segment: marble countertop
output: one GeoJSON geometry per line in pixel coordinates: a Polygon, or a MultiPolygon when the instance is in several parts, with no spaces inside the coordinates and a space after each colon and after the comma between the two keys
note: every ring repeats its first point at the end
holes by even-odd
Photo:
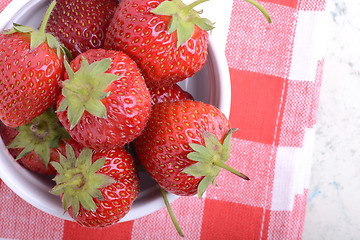
{"type": "Polygon", "coordinates": [[[360,49],[359,45],[360,39],[360,1],[327,0],[327,13],[329,29],[327,47],[318,115],[312,172],[308,197],[308,202],[303,235],[303,240],[322,239],[330,240],[335,239],[360,239],[360,186],[360,49]]]}

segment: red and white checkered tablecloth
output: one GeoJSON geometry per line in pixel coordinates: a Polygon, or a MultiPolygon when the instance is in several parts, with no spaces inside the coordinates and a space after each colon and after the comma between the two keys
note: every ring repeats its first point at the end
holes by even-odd
{"type": "MultiPolygon", "coordinates": [[[[269,25],[256,8],[243,0],[233,0],[225,51],[231,77],[232,97],[230,119],[232,126],[240,129],[234,134],[231,156],[227,163],[249,176],[251,181],[241,181],[234,175],[223,171],[218,178],[218,188],[210,187],[204,198],[200,200],[196,197],[181,197],[171,204],[186,239],[221,240],[240,239],[301,239],[302,237],[311,165],[312,151],[315,135],[316,115],[324,60],[322,54],[318,49],[323,42],[317,30],[321,28],[321,19],[325,11],[326,0],[268,0],[258,1],[270,14],[273,22],[269,25]]],[[[13,193],[4,183],[0,183],[0,238],[11,239],[105,239],[109,237],[117,239],[180,239],[165,208],[144,217],[103,229],[91,229],[80,227],[75,223],[54,217],[35,208],[13,193]]],[[[0,0],[0,12],[4,9],[11,0],[0,0]]]]}

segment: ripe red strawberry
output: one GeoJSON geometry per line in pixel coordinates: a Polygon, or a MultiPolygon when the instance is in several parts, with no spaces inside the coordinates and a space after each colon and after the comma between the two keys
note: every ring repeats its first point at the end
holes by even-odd
{"type": "Polygon", "coordinates": [[[154,87],[149,89],[150,91],[151,96],[152,100],[152,104],[154,104],[167,101],[167,102],[174,101],[181,101],[186,99],[193,100],[194,100],[193,96],[188,92],[182,89],[179,85],[175,84],[172,84],[174,85],[159,87],[154,87]]]}
{"type": "Polygon", "coordinates": [[[46,30],[58,38],[71,53],[74,58],[78,55],[90,49],[102,48],[107,28],[118,4],[118,0],[104,0],[100,1],[96,0],[57,0],[57,4],[51,14],[46,30]]]}
{"type": "MultiPolygon", "coordinates": [[[[15,24],[13,28],[0,34],[0,108],[0,119],[6,125],[12,127],[20,126],[29,122],[42,113],[51,106],[55,104],[57,96],[60,90],[58,83],[63,77],[63,55],[65,51],[55,39],[53,36],[44,32],[47,20],[46,16],[38,32],[30,27],[22,26],[15,24]]],[[[54,3],[49,8],[47,16],[51,10],[54,3]]]]}
{"type": "Polygon", "coordinates": [[[197,193],[200,198],[210,183],[216,184],[216,178],[222,167],[246,179],[247,177],[235,170],[225,165],[225,161],[230,157],[231,133],[235,130],[230,128],[229,122],[221,111],[211,105],[200,102],[188,100],[176,102],[165,102],[153,105],[151,115],[147,126],[143,132],[134,142],[136,152],[138,158],[149,173],[158,183],[164,189],[175,194],[188,196],[197,193]]]}
{"type": "Polygon", "coordinates": [[[80,143],[92,149],[100,149],[118,147],[122,146],[131,141],[140,134],[144,127],[150,114],[151,98],[149,91],[135,63],[125,54],[121,52],[101,49],[92,49],[76,57],[70,65],[66,64],[67,72],[63,83],[62,94],[58,97],[57,112],[60,121],[74,139],[80,143]]]}
{"type": "Polygon", "coordinates": [[[56,173],[55,169],[50,165],[47,164],[52,161],[59,161],[59,157],[58,150],[65,147],[65,143],[73,141],[65,130],[58,121],[55,111],[51,108],[28,123],[17,128],[8,127],[3,124],[0,124],[0,134],[11,155],[22,165],[26,168],[32,171],[43,174],[52,175],[56,173]]]}
{"type": "Polygon", "coordinates": [[[61,156],[60,163],[52,163],[59,174],[54,179],[57,185],[52,189],[52,193],[61,196],[64,208],[79,224],[89,227],[102,227],[109,226],[118,222],[128,213],[133,202],[137,198],[139,191],[139,179],[137,174],[132,156],[122,148],[117,149],[103,150],[95,152],[87,148],[82,151],[77,157],[70,146],[71,145],[67,145],[66,157],[61,156]]]}
{"type": "Polygon", "coordinates": [[[156,86],[169,85],[183,80],[191,76],[202,68],[206,62],[207,56],[208,39],[209,35],[207,31],[213,28],[212,23],[207,19],[200,17],[193,7],[204,1],[198,0],[192,4],[187,6],[179,0],[170,1],[158,0],[125,0],[120,2],[107,31],[105,41],[105,48],[124,51],[137,63],[142,72],[147,83],[151,87],[156,86]]]}

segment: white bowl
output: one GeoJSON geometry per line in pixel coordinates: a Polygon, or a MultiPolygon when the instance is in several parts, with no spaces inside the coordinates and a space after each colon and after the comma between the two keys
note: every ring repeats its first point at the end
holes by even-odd
{"type": "MultiPolygon", "coordinates": [[[[3,142],[0,137],[0,177],[6,185],[12,189],[17,195],[35,207],[45,212],[57,217],[68,220],[73,220],[66,212],[65,214],[59,197],[51,194],[49,192],[53,185],[50,177],[45,177],[28,171],[18,164],[8,152],[3,142]]],[[[191,78],[184,81],[179,84],[183,89],[191,93],[196,99],[213,105],[219,108],[227,117],[229,116],[231,99],[230,80],[227,63],[224,54],[223,47],[218,44],[224,39],[219,39],[220,35],[211,34],[210,39],[209,54],[207,63],[201,71],[191,78]]],[[[38,27],[51,0],[13,0],[8,6],[0,15],[0,30],[8,29],[12,27],[13,22],[34,27],[38,27]]],[[[158,186],[154,180],[146,173],[140,173],[141,184],[141,188],[139,196],[134,203],[130,211],[121,221],[127,221],[139,218],[161,209],[165,206],[158,186]]],[[[179,197],[173,194],[168,194],[170,203],[179,197]]]]}

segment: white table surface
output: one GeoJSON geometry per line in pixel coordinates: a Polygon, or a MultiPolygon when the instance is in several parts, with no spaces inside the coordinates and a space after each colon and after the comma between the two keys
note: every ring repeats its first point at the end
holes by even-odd
{"type": "Polygon", "coordinates": [[[327,0],[327,14],[329,27],[327,47],[321,93],[313,161],[303,239],[307,240],[324,239],[328,240],[337,239],[345,240],[360,239],[360,0],[327,0]]]}

